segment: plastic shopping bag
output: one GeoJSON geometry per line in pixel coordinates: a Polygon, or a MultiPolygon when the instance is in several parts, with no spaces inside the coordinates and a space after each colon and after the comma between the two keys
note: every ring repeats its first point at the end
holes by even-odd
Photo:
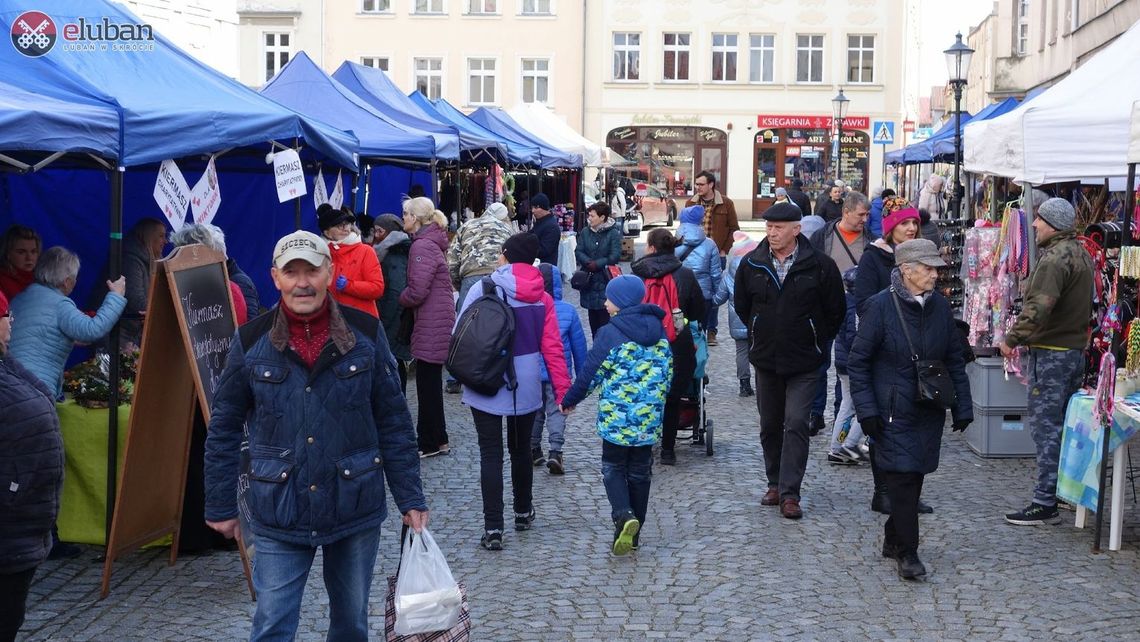
{"type": "Polygon", "coordinates": [[[452,629],[459,620],[462,601],[462,595],[443,554],[426,528],[419,533],[409,528],[405,537],[394,597],[396,615],[395,632],[398,636],[452,629]]]}

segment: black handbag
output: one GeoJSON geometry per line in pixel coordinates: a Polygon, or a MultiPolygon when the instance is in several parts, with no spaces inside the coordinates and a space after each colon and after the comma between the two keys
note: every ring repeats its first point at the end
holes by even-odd
{"type": "Polygon", "coordinates": [[[891,299],[895,308],[916,369],[917,389],[916,401],[920,404],[944,410],[952,408],[956,403],[956,392],[948,370],[943,361],[939,360],[920,360],[911,340],[905,319],[903,317],[896,293],[892,292],[891,299]]]}
{"type": "Polygon", "coordinates": [[[575,271],[571,278],[570,283],[571,287],[576,290],[581,291],[585,290],[589,286],[591,275],[589,272],[580,269],[575,271]]]}

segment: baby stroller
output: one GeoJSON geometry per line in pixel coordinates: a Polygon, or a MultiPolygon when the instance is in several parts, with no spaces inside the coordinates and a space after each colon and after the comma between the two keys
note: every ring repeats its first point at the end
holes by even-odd
{"type": "Polygon", "coordinates": [[[714,452],[714,437],[713,420],[707,417],[705,409],[705,386],[707,382],[706,369],[709,355],[706,335],[697,322],[690,322],[689,326],[696,350],[696,368],[688,389],[682,396],[680,402],[678,431],[691,430],[692,446],[704,445],[706,456],[712,456],[714,452]]]}

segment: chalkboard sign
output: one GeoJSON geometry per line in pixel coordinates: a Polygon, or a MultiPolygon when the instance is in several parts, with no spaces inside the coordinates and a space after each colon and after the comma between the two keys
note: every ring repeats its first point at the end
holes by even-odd
{"type": "MultiPolygon", "coordinates": [[[[172,289],[178,298],[180,323],[187,345],[187,352],[195,365],[198,396],[204,418],[208,423],[213,396],[222,374],[236,327],[224,256],[213,255],[221,259],[217,262],[180,269],[172,256],[169,274],[172,281],[172,289]]],[[[209,251],[201,246],[185,246],[180,253],[191,251],[190,260],[198,261],[205,257],[198,254],[209,251]]]]}

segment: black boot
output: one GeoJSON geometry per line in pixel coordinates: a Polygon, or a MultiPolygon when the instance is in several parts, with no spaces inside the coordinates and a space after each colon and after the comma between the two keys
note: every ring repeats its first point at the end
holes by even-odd
{"type": "Polygon", "coordinates": [[[749,378],[740,378],[740,386],[739,397],[750,397],[755,395],[754,391],[752,388],[749,378]]]}
{"type": "Polygon", "coordinates": [[[890,500],[886,490],[885,485],[876,485],[871,504],[871,510],[882,514],[889,515],[891,511],[890,500]]]}
{"type": "Polygon", "coordinates": [[[917,555],[915,551],[909,551],[899,556],[898,561],[898,573],[900,577],[905,580],[920,581],[925,579],[927,573],[925,567],[917,555]]]}

